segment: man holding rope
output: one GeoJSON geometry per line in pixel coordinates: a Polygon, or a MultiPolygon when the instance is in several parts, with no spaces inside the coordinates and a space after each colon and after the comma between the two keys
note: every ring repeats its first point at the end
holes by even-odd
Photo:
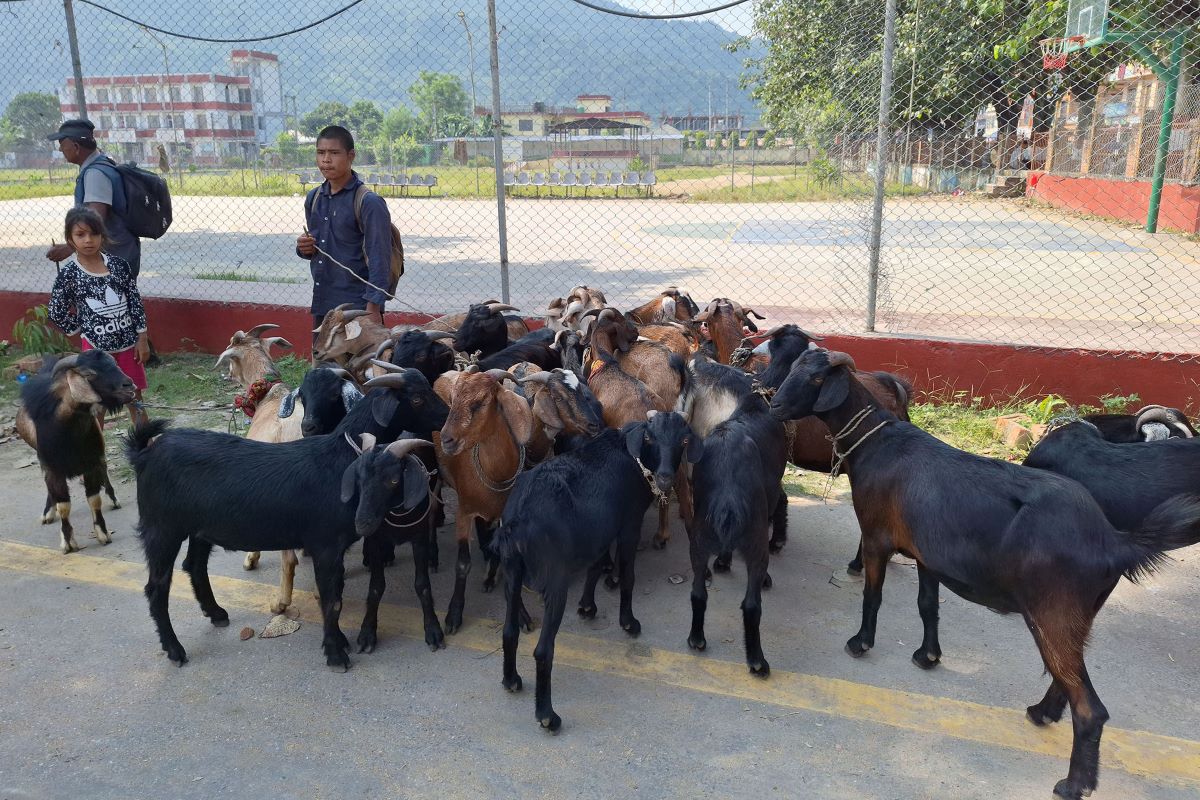
{"type": "Polygon", "coordinates": [[[319,132],[316,144],[317,166],[325,179],[323,183],[309,191],[305,199],[306,232],[297,239],[296,254],[309,260],[314,283],[311,310],[315,328],[319,327],[326,313],[341,304],[368,311],[380,324],[390,279],[392,244],[390,213],[383,198],[367,189],[352,168],[355,152],[352,134],[342,126],[330,125],[319,132]]]}

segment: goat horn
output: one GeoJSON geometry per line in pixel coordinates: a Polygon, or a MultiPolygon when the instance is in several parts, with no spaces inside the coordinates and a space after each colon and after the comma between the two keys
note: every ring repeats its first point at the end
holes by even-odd
{"type": "Polygon", "coordinates": [[[390,338],[384,340],[376,347],[373,360],[376,359],[381,359],[384,351],[395,346],[396,340],[390,338]]]}
{"type": "Polygon", "coordinates": [[[501,382],[506,379],[516,381],[516,377],[511,373],[505,370],[497,368],[487,370],[484,374],[497,382],[501,382]]]}
{"type": "Polygon", "coordinates": [[[312,329],[312,333],[316,334],[321,332],[321,328],[320,327],[312,329]]]}
{"type": "Polygon", "coordinates": [[[268,348],[272,346],[278,346],[286,348],[292,348],[293,346],[289,341],[282,337],[278,336],[270,337],[263,341],[263,344],[268,348]]]}
{"type": "Polygon", "coordinates": [[[427,330],[423,333],[432,341],[435,341],[443,339],[451,339],[455,338],[455,334],[447,331],[431,331],[427,330]]]}
{"type": "Polygon", "coordinates": [[[1181,420],[1179,415],[1172,409],[1157,405],[1152,405],[1143,408],[1136,414],[1135,427],[1139,429],[1145,422],[1160,422],[1170,426],[1176,426],[1187,419],[1181,420]]]}
{"type": "Polygon", "coordinates": [[[262,333],[266,331],[279,328],[280,326],[276,324],[267,323],[258,325],[246,332],[244,335],[249,337],[260,338],[262,333]]]}
{"type": "MultiPolygon", "coordinates": [[[[237,348],[231,347],[222,352],[214,365],[213,369],[218,369],[226,359],[233,355],[237,352],[237,348]]],[[[56,369],[57,371],[57,364],[56,369]]]]}
{"type": "Polygon", "coordinates": [[[519,311],[519,308],[505,303],[499,303],[493,302],[486,305],[492,312],[510,311],[519,311]]]}
{"type": "Polygon", "coordinates": [[[378,387],[389,388],[406,388],[406,374],[395,372],[390,372],[387,374],[374,377],[370,379],[362,385],[363,389],[369,389],[378,387]]]}
{"type": "Polygon", "coordinates": [[[399,458],[402,458],[417,448],[426,446],[433,447],[433,443],[429,441],[421,439],[402,439],[390,443],[386,448],[386,452],[399,458]]]}
{"type": "Polygon", "coordinates": [[[548,385],[553,376],[551,372],[545,371],[541,371],[533,373],[521,378],[516,378],[517,384],[536,383],[544,385],[548,385]]]}
{"type": "Polygon", "coordinates": [[[347,302],[338,305],[330,310],[335,311],[345,311],[351,307],[352,303],[347,302]]]}
{"type": "Polygon", "coordinates": [[[63,358],[56,362],[51,374],[55,376],[62,371],[75,367],[79,356],[77,354],[63,358]]]}
{"type": "Polygon", "coordinates": [[[329,371],[344,380],[350,381],[354,381],[353,375],[346,370],[339,367],[329,367],[329,371]]]}
{"type": "Polygon", "coordinates": [[[371,314],[368,311],[360,309],[353,309],[343,313],[343,322],[347,322],[371,314]]]}
{"type": "Polygon", "coordinates": [[[365,432],[360,435],[362,445],[361,449],[365,452],[373,450],[376,443],[376,437],[372,434],[368,432],[365,432]]]}
{"type": "Polygon", "coordinates": [[[828,359],[830,367],[844,366],[848,367],[851,371],[856,371],[856,366],[851,356],[843,352],[837,351],[828,351],[828,359]]]}
{"type": "Polygon", "coordinates": [[[594,316],[598,317],[603,311],[608,310],[605,308],[594,308],[586,311],[581,315],[580,320],[580,324],[586,318],[594,316]]]}
{"type": "Polygon", "coordinates": [[[368,361],[374,365],[384,369],[390,373],[402,373],[404,368],[388,362],[375,358],[373,358],[368,361]]]}

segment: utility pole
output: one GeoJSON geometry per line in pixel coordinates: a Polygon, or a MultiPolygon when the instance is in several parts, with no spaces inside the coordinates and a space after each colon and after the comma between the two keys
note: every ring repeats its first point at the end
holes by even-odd
{"type": "Polygon", "coordinates": [[[896,36],[897,0],[886,0],[881,82],[875,164],[875,184],[870,236],[868,244],[869,254],[866,321],[865,327],[868,332],[874,332],[876,325],[876,313],[881,255],[884,200],[889,133],[889,120],[896,36]]]}
{"type": "MultiPolygon", "coordinates": [[[[469,53],[469,77],[471,88],[472,105],[469,118],[471,123],[471,139],[475,140],[475,135],[476,91],[474,60],[473,37],[467,22],[465,12],[461,10],[456,14],[463,26],[466,33],[469,53]]],[[[475,169],[476,197],[480,196],[480,183],[478,153],[473,158],[475,169]]]]}
{"type": "MultiPolygon", "coordinates": [[[[167,45],[150,30],[142,25],[142,31],[162,48],[164,64],[165,99],[171,119],[171,132],[172,142],[178,145],[182,144],[182,137],[176,133],[173,96],[171,90],[171,75],[167,45]]],[[[178,146],[172,157],[176,163],[178,183],[182,186],[182,160],[181,156],[182,148],[178,146]]]]}
{"type": "Polygon", "coordinates": [[[73,0],[63,0],[74,80],[74,90],[77,109],[79,118],[88,120],[81,63],[73,9],[73,0]]]}
{"type": "Polygon", "coordinates": [[[510,303],[509,273],[503,171],[502,129],[498,48],[498,38],[495,0],[487,0],[489,31],[490,65],[492,90],[492,120],[494,140],[494,167],[501,279],[501,298],[504,303],[510,303]]]}

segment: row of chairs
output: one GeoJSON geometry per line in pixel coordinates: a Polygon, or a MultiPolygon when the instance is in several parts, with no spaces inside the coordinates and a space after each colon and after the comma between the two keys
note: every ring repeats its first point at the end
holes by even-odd
{"type": "MultiPolygon", "coordinates": [[[[394,197],[396,188],[404,192],[409,188],[427,188],[428,196],[432,196],[432,189],[438,185],[437,176],[432,174],[423,175],[417,174],[410,175],[400,174],[396,175],[371,173],[360,176],[364,183],[372,187],[372,190],[378,192],[380,188],[390,188],[394,197]]],[[[303,190],[307,191],[307,184],[319,184],[324,180],[317,171],[306,171],[297,174],[303,190]]]]}
{"type": "Polygon", "coordinates": [[[535,195],[540,195],[540,187],[565,187],[569,196],[571,187],[583,188],[585,198],[589,188],[614,188],[619,196],[620,187],[637,188],[645,187],[649,196],[657,182],[656,174],[651,171],[640,173],[635,171],[625,172],[618,171],[608,172],[582,172],[577,174],[571,171],[565,173],[551,172],[547,175],[541,172],[529,173],[522,171],[517,173],[505,172],[504,177],[505,187],[535,187],[535,195]]]}

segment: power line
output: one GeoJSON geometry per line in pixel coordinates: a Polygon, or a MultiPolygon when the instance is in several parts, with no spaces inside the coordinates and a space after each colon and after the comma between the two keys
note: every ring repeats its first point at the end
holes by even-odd
{"type": "Polygon", "coordinates": [[[77,0],[77,2],[85,4],[147,29],[172,37],[188,40],[212,43],[248,43],[271,40],[285,37],[305,31],[320,25],[342,14],[365,1],[355,0],[322,18],[297,28],[283,32],[261,36],[242,38],[218,38],[197,36],[166,30],[135,19],[91,0],[77,0]]]}
{"type": "MultiPolygon", "coordinates": [[[[737,0],[713,7],[696,11],[682,13],[654,15],[629,12],[604,7],[582,0],[571,0],[572,2],[603,13],[629,18],[651,20],[665,20],[682,19],[706,15],[714,13],[744,4],[750,0],[737,0]]],[[[80,2],[87,2],[87,0],[80,0],[80,2]]]]}

